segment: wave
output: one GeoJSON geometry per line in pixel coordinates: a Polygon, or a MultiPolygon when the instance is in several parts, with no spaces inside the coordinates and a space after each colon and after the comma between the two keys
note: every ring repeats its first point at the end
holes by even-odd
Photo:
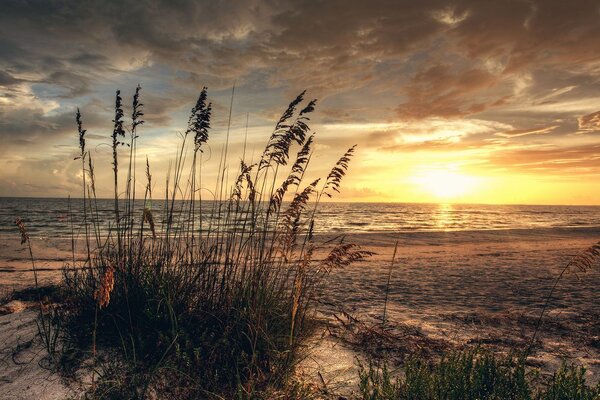
{"type": "MultiPolygon", "coordinates": [[[[600,206],[528,206],[454,205],[414,204],[400,203],[396,204],[350,203],[322,203],[316,217],[315,232],[427,232],[485,231],[519,229],[558,228],[577,228],[594,227],[600,225],[600,206]]],[[[69,203],[67,199],[32,199],[0,198],[0,233],[15,233],[14,218],[22,217],[33,235],[60,236],[71,234],[70,220],[81,221],[83,217],[80,201],[72,200],[70,206],[72,211],[69,215],[69,203]]],[[[98,221],[105,221],[100,227],[105,230],[110,229],[109,224],[113,219],[111,208],[113,200],[101,198],[98,202],[99,214],[98,221]]],[[[215,203],[203,200],[204,220],[210,213],[215,203]]],[[[159,217],[164,201],[153,201],[155,215],[159,217]]],[[[134,220],[139,220],[144,203],[140,201],[134,206],[138,213],[133,216],[134,220]]],[[[76,223],[74,229],[76,234],[82,230],[76,223]]],[[[223,223],[227,228],[232,227],[231,221],[223,223]]]]}

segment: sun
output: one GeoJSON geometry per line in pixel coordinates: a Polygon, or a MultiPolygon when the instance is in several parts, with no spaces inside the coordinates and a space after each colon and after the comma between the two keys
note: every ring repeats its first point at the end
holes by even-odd
{"type": "Polygon", "coordinates": [[[478,180],[476,177],[465,175],[451,170],[441,169],[434,169],[421,172],[414,176],[412,181],[422,189],[440,199],[447,200],[459,197],[470,192],[476,187],[478,180]]]}

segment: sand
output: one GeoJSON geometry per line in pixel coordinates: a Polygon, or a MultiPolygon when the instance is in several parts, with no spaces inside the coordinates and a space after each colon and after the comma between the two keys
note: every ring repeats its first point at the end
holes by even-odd
{"type": "MultiPolygon", "coordinates": [[[[321,300],[321,314],[330,321],[333,333],[340,324],[334,315],[343,320],[345,312],[371,327],[380,323],[384,304],[386,285],[394,245],[398,240],[398,254],[391,276],[387,309],[387,317],[389,328],[416,331],[423,343],[431,343],[448,348],[462,348],[479,344],[503,351],[523,347],[531,337],[544,302],[555,279],[571,257],[600,239],[600,228],[560,229],[540,229],[464,232],[363,233],[346,235],[344,241],[356,243],[378,254],[366,261],[332,273],[327,279],[321,300]]],[[[564,360],[583,364],[588,368],[587,375],[591,382],[598,382],[600,374],[600,305],[597,294],[600,273],[598,269],[584,274],[567,274],[551,300],[531,362],[545,371],[555,368],[564,360]]],[[[331,335],[325,330],[315,337],[313,348],[303,366],[302,373],[315,377],[319,372],[329,389],[350,387],[356,375],[355,357],[368,358],[369,354],[358,350],[346,341],[331,335]]],[[[0,237],[0,292],[33,285],[33,278],[28,253],[16,236],[0,237]]],[[[70,241],[61,239],[33,239],[34,254],[42,283],[60,281],[60,267],[71,260],[70,241]]],[[[31,319],[30,310],[0,316],[0,341],[6,353],[16,342],[7,339],[23,329],[23,320],[31,319]]],[[[5,360],[0,367],[0,393],[14,393],[12,398],[32,398],[11,389],[33,382],[28,376],[12,373],[15,366],[5,360]]],[[[55,398],[41,393],[37,399],[55,398]]],[[[54,390],[62,390],[59,384],[54,390]]]]}
{"type": "MultiPolygon", "coordinates": [[[[416,336],[420,344],[459,349],[480,344],[504,352],[514,349],[523,349],[529,342],[550,289],[562,269],[571,258],[600,239],[600,229],[581,229],[552,229],[394,234],[358,234],[346,236],[345,240],[355,242],[378,253],[368,261],[330,274],[325,292],[323,312],[330,320],[342,310],[360,319],[368,326],[377,326],[381,322],[385,298],[386,285],[394,244],[398,240],[398,250],[390,281],[386,319],[391,327],[401,331],[397,336],[404,337],[415,329],[421,336],[416,336]]],[[[600,306],[597,289],[600,283],[600,269],[583,274],[567,274],[560,282],[550,302],[538,337],[539,341],[529,362],[546,372],[557,368],[563,360],[583,364],[587,369],[587,376],[591,383],[600,380],[600,306]]],[[[314,352],[313,362],[308,364],[314,371],[321,370],[326,381],[339,386],[345,381],[355,381],[355,357],[369,358],[369,353],[348,354],[328,338],[324,338],[322,347],[314,352]],[[334,359],[337,368],[329,366],[334,359]]]]}
{"type": "Polygon", "coordinates": [[[52,371],[45,359],[46,353],[37,336],[37,327],[35,321],[37,314],[32,308],[0,316],[0,398],[4,400],[23,400],[27,399],[50,400],[72,398],[76,393],[73,389],[63,383],[60,377],[52,371]]]}
{"type": "MultiPolygon", "coordinates": [[[[0,235],[0,298],[4,293],[34,285],[34,279],[30,255],[27,245],[20,245],[20,237],[17,232],[15,235],[0,235]]],[[[67,263],[72,263],[73,259],[70,239],[60,238],[43,238],[31,237],[32,250],[40,284],[48,284],[60,282],[61,276],[60,269],[67,263]]]]}

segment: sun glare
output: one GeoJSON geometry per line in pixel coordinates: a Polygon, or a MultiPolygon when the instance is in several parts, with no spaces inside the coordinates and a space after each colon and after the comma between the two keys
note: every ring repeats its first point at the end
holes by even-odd
{"type": "Polygon", "coordinates": [[[472,191],[477,184],[477,178],[461,174],[447,170],[429,170],[418,174],[413,178],[413,182],[425,191],[430,193],[438,198],[447,200],[459,197],[472,191]]]}

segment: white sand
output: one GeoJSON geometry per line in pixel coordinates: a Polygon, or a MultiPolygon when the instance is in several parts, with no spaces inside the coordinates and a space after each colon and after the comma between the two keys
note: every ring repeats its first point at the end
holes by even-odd
{"type": "Polygon", "coordinates": [[[17,312],[0,316],[0,341],[2,345],[0,351],[0,398],[4,400],[23,400],[27,399],[50,400],[72,398],[74,392],[62,383],[60,377],[47,368],[47,364],[44,359],[47,353],[40,342],[35,321],[37,313],[31,309],[25,310],[19,307],[17,312]]]}

